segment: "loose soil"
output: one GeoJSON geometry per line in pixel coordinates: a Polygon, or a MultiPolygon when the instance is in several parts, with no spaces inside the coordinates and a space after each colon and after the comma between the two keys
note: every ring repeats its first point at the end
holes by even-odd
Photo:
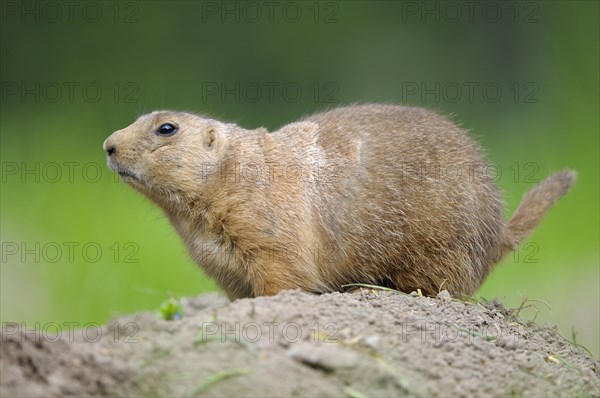
{"type": "Polygon", "coordinates": [[[154,313],[145,312],[117,318],[101,328],[89,328],[52,334],[52,328],[41,329],[37,333],[13,323],[3,324],[0,354],[0,395],[5,396],[341,396],[351,397],[376,396],[466,396],[470,397],[497,396],[600,396],[600,363],[559,335],[555,327],[544,327],[517,319],[516,311],[507,310],[498,302],[459,301],[442,292],[435,298],[364,289],[353,292],[316,295],[287,290],[275,296],[229,302],[221,296],[211,294],[183,300],[184,314],[180,320],[165,321],[154,313]]]}

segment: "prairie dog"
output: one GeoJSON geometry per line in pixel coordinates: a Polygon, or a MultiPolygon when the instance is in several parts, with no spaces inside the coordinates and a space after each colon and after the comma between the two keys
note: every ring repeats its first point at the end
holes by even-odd
{"type": "Polygon", "coordinates": [[[444,289],[455,295],[470,295],[481,285],[495,263],[531,233],[554,202],[567,192],[577,176],[574,171],[561,171],[544,180],[525,195],[510,221],[505,222],[503,201],[477,143],[447,118],[423,108],[376,104],[343,107],[306,117],[270,133],[264,128],[252,130],[197,115],[182,112],[158,111],[139,117],[133,124],[112,134],[104,142],[109,167],[120,174],[125,182],[160,206],[186,244],[193,259],[222,287],[230,299],[274,294],[284,289],[299,288],[313,293],[341,290],[344,284],[361,283],[380,285],[408,292],[420,289],[431,296],[444,289]]]}

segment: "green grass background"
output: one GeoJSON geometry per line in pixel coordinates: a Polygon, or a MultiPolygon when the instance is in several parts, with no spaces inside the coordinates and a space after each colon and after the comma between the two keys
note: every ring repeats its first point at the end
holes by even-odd
{"type": "MultiPolygon", "coordinates": [[[[162,107],[207,113],[252,128],[260,126],[274,129],[301,116],[336,105],[322,101],[328,82],[338,89],[332,97],[340,104],[359,102],[402,102],[434,108],[459,120],[485,148],[491,161],[503,169],[499,184],[505,192],[508,216],[515,208],[522,194],[533,186],[523,178],[529,161],[539,167],[534,177],[540,179],[560,168],[575,168],[580,175],[576,186],[550,213],[530,240],[538,249],[533,263],[510,257],[497,267],[476,295],[489,298],[500,297],[510,306],[517,306],[524,297],[545,301],[551,309],[539,304],[538,321],[557,324],[565,337],[576,331],[578,340],[599,357],[600,308],[599,237],[599,3],[594,1],[549,1],[520,3],[519,20],[515,23],[514,2],[497,2],[504,14],[497,23],[486,20],[477,6],[473,21],[452,22],[405,14],[407,2],[358,2],[320,3],[318,23],[314,23],[314,2],[298,2],[304,15],[296,24],[285,21],[279,12],[287,3],[277,2],[273,24],[268,21],[264,7],[262,20],[254,23],[205,15],[201,2],[153,1],[118,4],[120,23],[113,23],[115,2],[99,2],[104,17],[92,24],[81,17],[82,2],[76,10],[72,24],[65,16],[55,23],[12,15],[13,9],[3,9],[1,32],[1,160],[3,165],[1,199],[1,321],[39,322],[103,322],[115,314],[156,308],[169,292],[179,297],[217,289],[189,258],[183,244],[158,209],[113,176],[104,166],[105,156],[100,145],[110,133],[131,123],[141,113],[162,107]],[[224,83],[228,85],[271,82],[299,84],[304,91],[297,102],[286,101],[278,89],[272,103],[265,94],[256,102],[202,95],[204,82],[224,83]],[[471,82],[497,84],[504,90],[499,102],[486,101],[478,89],[472,102],[464,94],[460,99],[407,96],[402,85],[413,81],[428,85],[471,82]],[[55,103],[49,90],[39,101],[32,95],[11,94],[15,84],[33,88],[36,82],[50,90],[49,83],[98,83],[104,92],[97,102],[87,101],[77,88],[72,102],[65,91],[55,103]],[[44,257],[8,255],[11,243],[34,248],[37,241],[42,246],[54,242],[64,248],[60,261],[50,262],[44,257]],[[510,88],[515,82],[536,84],[535,103],[523,102],[524,88],[516,101],[510,88]],[[66,175],[68,169],[62,166],[63,177],[52,183],[51,163],[78,162],[71,182],[66,175]],[[36,167],[48,173],[37,182],[34,175],[11,175],[6,167],[36,167]],[[86,261],[80,248],[92,241],[104,251],[97,262],[86,261]],[[124,263],[129,241],[135,244],[137,263],[124,263]],[[124,101],[129,81],[136,90],[132,103],[124,101]],[[64,242],[79,243],[71,262],[64,242]],[[316,101],[309,86],[320,83],[319,97],[316,101]],[[517,179],[510,167],[516,163],[521,172],[517,179]],[[110,88],[119,83],[118,99],[110,88]],[[121,251],[115,260],[114,243],[121,251]],[[325,16],[333,18],[332,23],[323,23],[325,16]],[[82,166],[92,162],[84,174],[82,166]]],[[[443,7],[443,2],[408,2],[419,7],[443,7]]],[[[229,8],[242,7],[242,2],[227,2],[229,8]]]]}

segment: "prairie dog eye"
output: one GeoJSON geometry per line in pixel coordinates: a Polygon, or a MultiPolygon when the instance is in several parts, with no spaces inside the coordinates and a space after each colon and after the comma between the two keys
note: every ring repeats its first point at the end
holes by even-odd
{"type": "Polygon", "coordinates": [[[163,123],[156,131],[156,133],[163,136],[168,136],[172,135],[177,131],[177,127],[171,123],[163,123]]]}

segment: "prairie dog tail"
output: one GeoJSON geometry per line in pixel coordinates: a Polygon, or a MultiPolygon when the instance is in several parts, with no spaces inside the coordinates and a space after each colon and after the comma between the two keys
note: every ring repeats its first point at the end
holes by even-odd
{"type": "Polygon", "coordinates": [[[515,211],[512,217],[507,224],[502,245],[500,258],[514,250],[518,244],[524,241],[537,226],[553,204],[565,194],[569,191],[576,178],[576,171],[564,170],[556,173],[545,179],[524,195],[519,205],[515,211]]]}

